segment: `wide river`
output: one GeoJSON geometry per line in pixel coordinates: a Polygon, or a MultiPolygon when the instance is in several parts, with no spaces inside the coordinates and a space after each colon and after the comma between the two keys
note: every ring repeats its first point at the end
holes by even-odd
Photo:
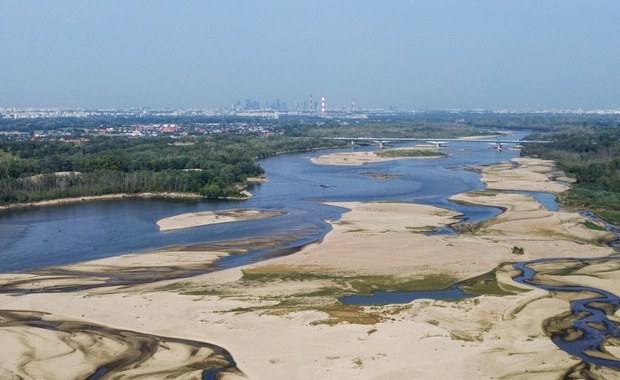
{"type": "MultiPolygon", "coordinates": [[[[288,246],[298,246],[323,237],[331,227],[324,221],[339,218],[344,209],[323,205],[320,201],[353,201],[394,200],[427,204],[448,208],[464,213],[469,220],[483,220],[498,214],[499,210],[493,208],[460,206],[447,201],[450,195],[483,188],[479,174],[465,169],[469,165],[486,165],[509,160],[520,153],[515,150],[496,151],[491,145],[485,143],[453,142],[443,149],[450,157],[433,159],[409,159],[351,167],[324,166],[312,164],[308,157],[350,149],[284,154],[260,161],[270,181],[250,188],[255,197],[245,201],[192,201],[137,199],[94,201],[71,204],[4,211],[0,213],[0,272],[19,272],[41,267],[80,262],[132,252],[140,252],[172,245],[187,245],[217,241],[243,239],[260,236],[300,236],[288,246]],[[155,222],[162,218],[183,213],[230,208],[254,208],[286,211],[285,215],[264,220],[221,224],[160,233],[155,222]],[[394,175],[389,179],[377,179],[376,173],[394,175]],[[329,188],[320,187],[321,183],[329,183],[329,188]]],[[[526,133],[520,133],[506,138],[522,138],[526,133]]],[[[235,265],[243,264],[244,258],[237,258],[235,265]]],[[[363,147],[356,150],[370,150],[376,147],[363,147]]]]}
{"type": "MultiPolygon", "coordinates": [[[[443,149],[449,156],[445,158],[397,160],[352,167],[322,166],[311,163],[310,157],[352,149],[328,150],[280,155],[260,161],[270,181],[250,188],[255,196],[248,200],[215,202],[205,201],[134,199],[97,201],[42,207],[0,211],[0,272],[18,272],[43,267],[80,262],[132,252],[142,252],[173,245],[186,245],[264,237],[273,237],[280,245],[276,250],[300,247],[321,238],[331,229],[326,220],[338,219],[346,209],[326,205],[321,202],[393,200],[426,204],[452,209],[462,213],[467,221],[487,220],[501,212],[495,208],[456,205],[448,200],[451,195],[483,188],[479,174],[467,168],[472,165],[487,165],[507,161],[519,155],[517,150],[498,151],[486,143],[455,142],[443,149]],[[220,224],[160,233],[156,223],[159,219],[184,213],[230,208],[251,208],[284,211],[284,215],[262,220],[220,224]]],[[[554,261],[583,264],[590,261],[619,260],[618,256],[598,259],[558,258],[519,263],[514,265],[521,273],[514,280],[554,292],[582,292],[590,298],[580,298],[570,304],[575,319],[558,332],[551,333],[553,341],[562,349],[593,365],[620,368],[620,361],[601,356],[601,345],[607,338],[620,336],[617,325],[608,318],[606,306],[615,312],[620,306],[620,298],[614,294],[598,289],[576,285],[552,286],[536,282],[534,266],[540,262],[554,261]],[[563,335],[573,328],[583,333],[576,338],[564,340],[563,335]]],[[[352,295],[340,301],[359,304],[406,303],[418,298],[458,298],[470,297],[454,287],[434,292],[378,292],[372,295],[352,295]]],[[[231,255],[218,260],[215,270],[244,264],[269,257],[269,250],[257,249],[242,255],[231,255]]],[[[548,209],[557,209],[554,195],[542,193],[527,193],[534,196],[548,209]]],[[[523,138],[525,132],[509,138],[523,138]]],[[[376,147],[363,147],[355,150],[370,150],[376,147]]]]}

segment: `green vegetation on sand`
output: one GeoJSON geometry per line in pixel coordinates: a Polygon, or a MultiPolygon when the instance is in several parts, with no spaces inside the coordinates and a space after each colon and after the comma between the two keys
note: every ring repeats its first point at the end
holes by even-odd
{"type": "Polygon", "coordinates": [[[433,157],[437,158],[442,157],[447,157],[447,154],[436,150],[420,149],[390,149],[386,150],[376,151],[375,154],[380,157],[399,158],[418,158],[433,157]]]}

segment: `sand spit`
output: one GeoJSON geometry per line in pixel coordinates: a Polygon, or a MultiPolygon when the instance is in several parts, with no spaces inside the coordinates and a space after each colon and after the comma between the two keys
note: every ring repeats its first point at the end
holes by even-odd
{"type": "Polygon", "coordinates": [[[194,213],[188,213],[161,219],[157,223],[161,231],[167,231],[214,224],[263,219],[282,215],[285,213],[280,211],[241,209],[228,209],[230,210],[209,211],[194,213]]]}
{"type": "MultiPolygon", "coordinates": [[[[400,159],[418,159],[441,158],[441,156],[400,157],[384,157],[377,155],[375,151],[366,152],[362,152],[354,151],[356,152],[337,153],[329,154],[311,158],[310,160],[315,164],[321,165],[344,166],[359,166],[370,163],[375,163],[395,160],[400,159]]],[[[403,148],[385,149],[381,152],[386,152],[402,150],[415,150],[432,152],[437,150],[435,147],[426,145],[421,145],[419,146],[403,148]]]]}
{"type": "MultiPolygon", "coordinates": [[[[532,379],[562,378],[581,372],[593,378],[619,378],[619,371],[608,368],[584,368],[579,360],[558,349],[547,336],[542,324],[568,311],[570,295],[560,296],[515,283],[510,278],[517,274],[509,263],[545,257],[601,257],[613,254],[613,250],[596,242],[608,237],[607,233],[588,229],[579,213],[546,211],[535,199],[521,194],[487,191],[455,196],[459,201],[501,207],[506,212],[459,235],[434,235],[426,233],[456,221],[458,216],[454,211],[423,205],[384,202],[332,204],[349,209],[320,244],[311,245],[294,254],[247,266],[192,277],[128,286],[109,292],[83,290],[74,292],[0,295],[1,309],[51,313],[75,321],[86,321],[118,330],[210,343],[229,351],[241,372],[250,379],[427,379],[477,379],[481,378],[532,379]],[[404,305],[354,306],[340,304],[337,297],[374,290],[439,289],[472,277],[480,279],[471,286],[477,297],[454,302],[420,299],[404,305]],[[523,255],[514,255],[513,246],[523,247],[523,255]]],[[[97,354],[58,356],[58,337],[44,335],[25,327],[17,333],[0,325],[0,334],[11,338],[11,353],[0,354],[0,371],[5,377],[23,373],[23,362],[40,371],[50,366],[51,377],[71,377],[74,366],[101,367],[97,354]],[[34,347],[37,353],[32,360],[26,353],[34,347]]],[[[602,261],[573,271],[567,277],[553,267],[545,281],[586,284],[618,292],[620,277],[614,264],[602,261]]],[[[530,189],[547,188],[548,177],[530,175],[527,169],[504,165],[494,173],[528,185],[530,189]]],[[[112,257],[108,261],[73,265],[96,272],[103,265],[160,265],[158,261],[149,264],[146,256],[112,257]]],[[[611,355],[618,355],[617,342],[609,342],[607,349],[611,355]]],[[[236,249],[232,244],[213,251],[226,254],[236,249]]],[[[85,334],[75,345],[87,345],[93,335],[85,334]]],[[[9,284],[16,275],[3,275],[2,281],[9,284]]],[[[233,373],[224,379],[242,376],[233,373]]]]}
{"type": "Polygon", "coordinates": [[[510,163],[501,164],[483,168],[482,172],[483,176],[482,181],[487,184],[487,189],[492,190],[515,190],[549,192],[557,194],[565,191],[569,189],[569,185],[556,181],[567,179],[565,175],[556,169],[553,161],[526,157],[514,158],[510,163]]]}

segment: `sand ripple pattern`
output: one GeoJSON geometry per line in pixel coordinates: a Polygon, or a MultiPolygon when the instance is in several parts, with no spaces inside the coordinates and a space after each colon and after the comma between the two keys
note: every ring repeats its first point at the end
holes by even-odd
{"type": "Polygon", "coordinates": [[[215,345],[197,341],[159,336],[114,328],[80,321],[67,320],[59,316],[41,312],[2,310],[0,314],[0,341],[15,348],[0,357],[0,378],[21,378],[44,379],[71,378],[97,379],[120,378],[142,379],[159,378],[213,378],[225,374],[243,376],[232,357],[226,350],[215,345]]]}

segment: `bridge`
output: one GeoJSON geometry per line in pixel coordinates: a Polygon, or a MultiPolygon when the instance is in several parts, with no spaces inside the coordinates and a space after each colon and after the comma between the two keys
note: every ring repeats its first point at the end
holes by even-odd
{"type": "Polygon", "coordinates": [[[328,139],[350,141],[352,145],[358,142],[368,142],[378,144],[381,150],[383,148],[385,143],[394,142],[405,142],[409,141],[414,142],[423,142],[433,144],[438,148],[446,146],[448,142],[471,143],[486,143],[493,144],[497,150],[503,149],[503,144],[520,144],[537,143],[542,144],[549,143],[549,141],[529,140],[515,140],[493,139],[474,139],[476,138],[469,139],[447,138],[449,139],[429,138],[399,138],[367,137],[359,137],[355,138],[347,137],[328,137],[328,139]]]}

